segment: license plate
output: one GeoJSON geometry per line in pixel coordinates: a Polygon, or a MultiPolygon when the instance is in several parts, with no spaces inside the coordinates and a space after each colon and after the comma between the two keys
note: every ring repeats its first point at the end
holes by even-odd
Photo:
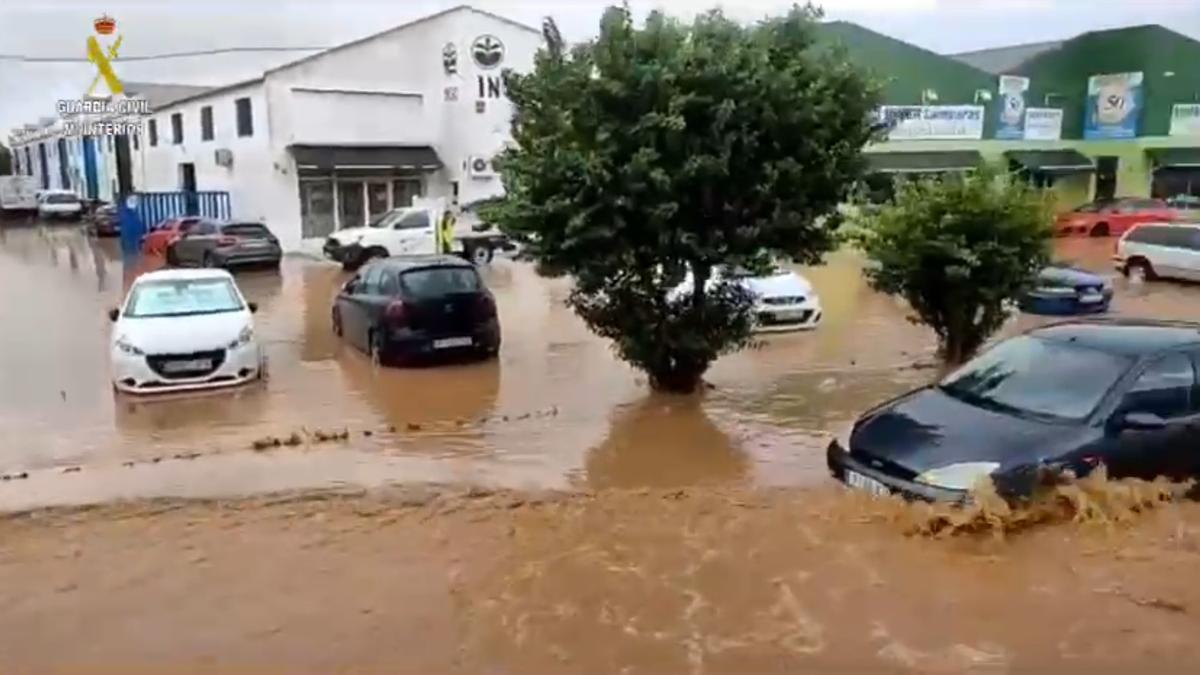
{"type": "Polygon", "coordinates": [[[452,348],[470,346],[474,343],[471,337],[454,337],[435,340],[433,342],[433,348],[438,349],[452,348]]]}
{"type": "Polygon", "coordinates": [[[1085,294],[1080,296],[1079,299],[1080,302],[1090,304],[1099,303],[1103,301],[1103,296],[1100,294],[1096,294],[1085,294]]]}
{"type": "Polygon", "coordinates": [[[872,494],[880,496],[891,495],[890,489],[880,481],[865,475],[847,469],[845,472],[845,479],[847,484],[856,489],[863,490],[872,494]]]}
{"type": "Polygon", "coordinates": [[[168,372],[181,372],[207,370],[212,368],[212,361],[208,359],[195,359],[193,360],[170,361],[163,363],[163,369],[168,372]]]}
{"type": "Polygon", "coordinates": [[[244,247],[253,248],[259,248],[266,247],[269,243],[265,241],[258,241],[253,240],[241,243],[244,247]]]}

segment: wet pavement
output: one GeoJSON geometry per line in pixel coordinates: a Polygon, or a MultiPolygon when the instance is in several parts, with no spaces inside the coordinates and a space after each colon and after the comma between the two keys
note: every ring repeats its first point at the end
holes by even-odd
{"type": "MultiPolygon", "coordinates": [[[[564,305],[567,281],[541,279],[528,264],[500,260],[484,273],[496,296],[505,342],[495,362],[420,369],[381,369],[331,334],[329,304],[345,275],[335,265],[300,257],[287,257],[280,271],[240,271],[238,281],[248,299],[258,303],[257,330],[270,358],[270,380],[240,390],[146,400],[114,395],[108,378],[109,307],[117,305],[133,276],[156,265],[154,261],[122,261],[116,240],[92,240],[77,227],[0,228],[0,425],[6,439],[0,474],[25,477],[0,485],[0,509],[145,496],[221,496],[300,488],[411,482],[466,483],[523,488],[663,487],[693,485],[812,485],[826,482],[823,450],[828,438],[868,406],[932,379],[932,333],[907,321],[902,304],[867,288],[857,256],[845,250],[830,256],[826,266],[800,270],[814,283],[825,309],[824,323],[814,332],[767,336],[754,348],[718,360],[707,377],[711,386],[701,397],[652,395],[643,378],[622,363],[564,305]],[[301,445],[256,452],[255,440],[298,433],[301,445]],[[316,434],[348,430],[345,441],[319,442],[316,434]]],[[[1200,288],[1163,282],[1131,287],[1118,278],[1115,313],[1192,319],[1200,288]]],[[[1110,240],[1073,239],[1059,242],[1059,256],[1110,276],[1110,240]]],[[[1020,315],[1005,331],[1014,332],[1045,319],[1020,315]]]]}

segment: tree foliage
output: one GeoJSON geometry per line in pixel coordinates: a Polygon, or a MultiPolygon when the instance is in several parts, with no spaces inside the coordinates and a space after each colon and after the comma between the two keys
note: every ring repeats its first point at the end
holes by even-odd
{"type": "Polygon", "coordinates": [[[877,92],[845,59],[814,44],[815,9],[798,7],[786,16],[745,28],[713,10],[687,25],[653,12],[639,29],[625,7],[605,11],[597,40],[567,48],[550,21],[543,30],[548,40],[529,75],[506,73],[508,95],[514,104],[513,145],[497,159],[507,195],[487,216],[526,246],[542,269],[572,274],[575,284],[569,303],[594,331],[613,340],[619,356],[648,373],[655,388],[690,391],[716,356],[745,345],[750,335],[752,298],[713,272],[719,265],[753,265],[778,252],[812,264],[834,245],[832,211],[864,169],[859,149],[870,139],[877,92]],[[689,277],[693,282],[680,293],[675,290],[689,277]]]}
{"type": "Polygon", "coordinates": [[[916,314],[915,320],[932,328],[937,335],[941,356],[952,365],[968,360],[1004,322],[1009,306],[1029,288],[1039,270],[1049,262],[1052,210],[1048,194],[990,168],[965,176],[898,181],[892,202],[863,216],[854,237],[871,262],[866,273],[874,289],[905,298],[916,314]]]}

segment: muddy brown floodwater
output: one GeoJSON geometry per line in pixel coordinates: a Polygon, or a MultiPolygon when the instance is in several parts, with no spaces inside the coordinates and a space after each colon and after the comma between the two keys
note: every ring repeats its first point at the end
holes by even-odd
{"type": "MultiPolygon", "coordinates": [[[[1200,505],[1159,502],[1124,484],[1050,501],[1038,516],[991,513],[983,531],[922,507],[847,493],[831,483],[823,464],[826,440],[868,406],[932,379],[932,335],[906,321],[904,306],[867,288],[854,253],[839,251],[822,267],[801,269],[821,294],[826,321],[810,333],[774,336],[714,364],[703,395],[657,397],[565,308],[566,282],[541,280],[527,264],[499,261],[484,272],[502,315],[504,346],[493,363],[410,370],[380,369],[335,339],[329,325],[330,300],[344,277],[339,268],[290,256],[279,271],[238,273],[239,285],[261,307],[255,322],[272,364],[270,381],[236,391],[143,401],[113,395],[108,374],[109,309],[150,261],[122,262],[115,242],[90,240],[76,227],[0,228],[0,511],[0,640],[0,670],[18,672],[213,672],[619,673],[1144,671],[1198,672],[1200,593],[1191,578],[1200,562],[1200,505]],[[294,435],[297,444],[254,448],[257,441],[294,435]]],[[[1193,319],[1200,288],[1166,282],[1133,286],[1116,279],[1115,314],[1193,319]]],[[[1058,257],[1110,276],[1111,241],[1058,241],[1058,257]]],[[[1021,315],[1003,329],[1009,335],[1047,319],[1021,315]]]]}

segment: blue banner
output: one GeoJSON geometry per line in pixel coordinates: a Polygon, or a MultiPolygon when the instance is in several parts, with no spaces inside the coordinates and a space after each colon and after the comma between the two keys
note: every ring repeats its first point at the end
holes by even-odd
{"type": "Polygon", "coordinates": [[[1003,75],[999,77],[997,108],[997,122],[995,134],[996,139],[1024,139],[1025,114],[1026,108],[1025,96],[1031,81],[1026,77],[1003,75]]]}
{"type": "Polygon", "coordinates": [[[1142,71],[1091,76],[1088,81],[1087,98],[1084,125],[1084,139],[1114,139],[1135,138],[1138,134],[1138,125],[1144,100],[1142,71]]]}

